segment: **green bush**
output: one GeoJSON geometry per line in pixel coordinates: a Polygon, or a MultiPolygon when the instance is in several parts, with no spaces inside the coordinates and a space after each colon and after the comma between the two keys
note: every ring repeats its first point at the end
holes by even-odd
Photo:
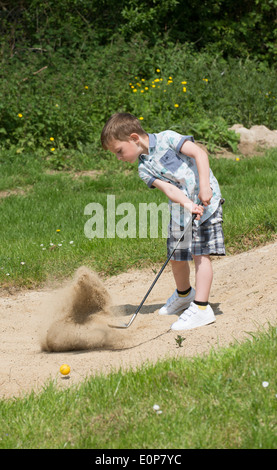
{"type": "Polygon", "coordinates": [[[147,50],[147,43],[138,37],[128,44],[121,40],[109,46],[97,47],[87,61],[77,58],[66,60],[58,54],[28,56],[28,60],[22,62],[16,56],[5,62],[2,71],[0,111],[0,147],[4,149],[11,148],[19,154],[27,149],[35,150],[48,162],[54,161],[54,168],[66,167],[69,153],[72,148],[84,154],[84,148],[89,146],[90,152],[98,153],[100,148],[99,136],[104,123],[114,111],[127,111],[144,118],[143,123],[147,131],[157,132],[169,128],[185,133],[193,133],[197,139],[207,143],[211,151],[216,146],[223,146],[236,150],[237,136],[227,129],[235,123],[240,123],[248,127],[255,124],[263,124],[272,129],[277,127],[277,83],[274,69],[250,60],[223,59],[221,53],[216,56],[207,53],[197,54],[188,46],[175,45],[169,46],[161,45],[147,50]]]}

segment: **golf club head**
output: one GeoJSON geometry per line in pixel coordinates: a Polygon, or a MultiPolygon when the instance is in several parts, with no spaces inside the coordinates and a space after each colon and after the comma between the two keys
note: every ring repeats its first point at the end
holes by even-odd
{"type": "Polygon", "coordinates": [[[133,314],[133,315],[130,320],[127,324],[123,323],[122,323],[119,325],[110,325],[110,324],[107,326],[114,328],[125,329],[129,327],[132,323],[136,317],[137,315],[137,313],[133,314]]]}

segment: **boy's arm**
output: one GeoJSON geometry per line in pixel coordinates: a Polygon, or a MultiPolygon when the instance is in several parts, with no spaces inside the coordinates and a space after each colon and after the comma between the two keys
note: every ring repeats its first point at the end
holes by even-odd
{"type": "Polygon", "coordinates": [[[158,179],[155,179],[152,184],[154,186],[164,192],[167,197],[173,202],[178,203],[185,208],[190,212],[197,215],[196,220],[199,220],[203,213],[203,207],[198,205],[194,203],[187,197],[185,195],[179,188],[172,184],[158,179]]]}
{"type": "Polygon", "coordinates": [[[198,197],[202,202],[205,206],[209,205],[213,194],[210,185],[210,172],[209,161],[207,153],[194,143],[190,141],[185,141],[181,149],[181,153],[195,159],[199,175],[199,180],[200,188],[198,197]]]}

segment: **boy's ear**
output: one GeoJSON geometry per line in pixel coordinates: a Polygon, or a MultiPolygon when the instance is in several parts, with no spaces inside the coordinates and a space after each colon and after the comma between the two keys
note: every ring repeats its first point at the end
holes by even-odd
{"type": "Polygon", "coordinates": [[[130,135],[130,139],[137,143],[139,142],[140,138],[138,134],[137,133],[133,133],[130,135]]]}

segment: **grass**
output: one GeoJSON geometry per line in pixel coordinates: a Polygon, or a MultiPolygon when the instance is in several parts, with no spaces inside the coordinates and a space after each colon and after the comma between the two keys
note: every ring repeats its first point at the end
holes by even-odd
{"type": "MultiPolygon", "coordinates": [[[[47,281],[61,280],[67,277],[83,263],[105,276],[122,272],[134,267],[138,268],[163,262],[165,258],[165,239],[161,237],[161,226],[157,238],[145,238],[86,238],[84,231],[85,223],[92,217],[84,214],[85,207],[92,202],[99,203],[105,208],[107,203],[107,195],[114,195],[116,207],[121,203],[130,202],[136,209],[136,234],[139,235],[139,203],[154,203],[159,204],[168,201],[161,192],[148,189],[138,176],[136,166],[125,165],[110,156],[96,165],[91,160],[91,168],[97,168],[98,172],[94,178],[86,176],[75,177],[73,172],[56,172],[49,174],[41,161],[31,154],[25,161],[20,158],[5,161],[0,180],[0,191],[9,190],[22,191],[0,199],[1,235],[0,258],[0,280],[2,286],[38,286],[47,281]],[[122,172],[124,172],[124,184],[122,184],[122,172]]],[[[276,193],[276,182],[274,177],[276,170],[276,150],[267,151],[263,157],[241,158],[240,161],[211,158],[211,166],[220,184],[223,196],[226,200],[224,206],[224,229],[228,254],[242,251],[274,239],[276,232],[277,209],[273,199],[276,193]]],[[[119,214],[116,218],[116,224],[124,217],[119,214]]]]}
{"type": "Polygon", "coordinates": [[[26,397],[0,401],[0,448],[43,449],[62,449],[66,448],[87,449],[272,449],[277,447],[277,384],[275,370],[277,347],[276,328],[269,325],[268,331],[260,331],[241,344],[236,343],[228,348],[213,350],[207,355],[191,358],[163,360],[154,365],[148,364],[136,371],[118,372],[105,376],[89,377],[83,384],[60,391],[54,381],[49,382],[39,395],[32,393],[26,397]],[[157,414],[152,407],[159,404],[161,414],[157,414]]]}

